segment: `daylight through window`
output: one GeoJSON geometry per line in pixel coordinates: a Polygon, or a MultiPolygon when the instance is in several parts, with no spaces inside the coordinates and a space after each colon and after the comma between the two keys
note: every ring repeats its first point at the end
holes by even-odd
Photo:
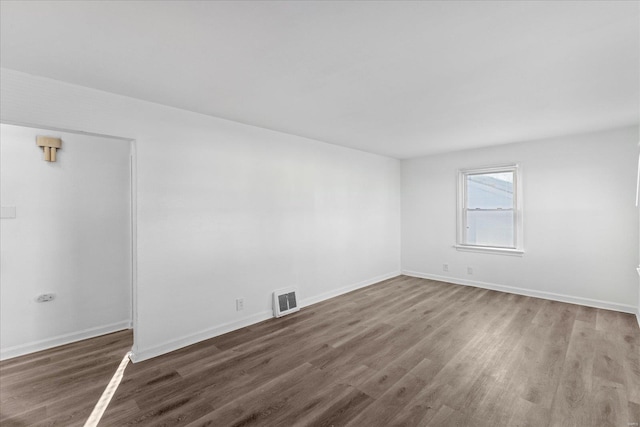
{"type": "Polygon", "coordinates": [[[511,166],[460,171],[459,182],[459,206],[458,219],[459,229],[458,246],[463,248],[482,249],[499,249],[517,251],[521,250],[521,214],[520,210],[519,177],[517,165],[511,166]]]}

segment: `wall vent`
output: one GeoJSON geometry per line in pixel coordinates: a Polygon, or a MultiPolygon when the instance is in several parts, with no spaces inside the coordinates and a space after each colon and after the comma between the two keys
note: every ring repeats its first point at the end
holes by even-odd
{"type": "Polygon", "coordinates": [[[297,290],[294,288],[287,288],[283,289],[277,290],[273,292],[273,309],[275,317],[280,317],[294,312],[299,311],[299,306],[297,296],[297,290]]]}

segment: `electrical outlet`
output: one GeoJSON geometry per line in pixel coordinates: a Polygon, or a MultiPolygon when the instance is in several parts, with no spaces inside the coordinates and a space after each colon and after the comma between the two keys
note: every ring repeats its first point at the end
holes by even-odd
{"type": "Polygon", "coordinates": [[[236,300],[236,310],[238,311],[242,311],[244,308],[244,298],[239,298],[237,299],[236,300]]]}
{"type": "Polygon", "coordinates": [[[467,267],[467,274],[472,275],[473,273],[473,268],[471,267],[467,267]]]}
{"type": "Polygon", "coordinates": [[[442,268],[443,270],[443,271],[447,272],[449,271],[449,267],[448,264],[443,264],[442,268]]]}

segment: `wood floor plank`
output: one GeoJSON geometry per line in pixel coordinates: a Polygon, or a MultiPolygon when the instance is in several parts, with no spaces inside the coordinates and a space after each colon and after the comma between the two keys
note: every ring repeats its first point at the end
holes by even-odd
{"type": "Polygon", "coordinates": [[[389,422],[388,427],[406,427],[423,426],[427,425],[436,414],[441,406],[439,402],[431,403],[433,402],[427,403],[411,401],[414,403],[409,403],[398,412],[389,422]]]}
{"type": "MultiPolygon", "coordinates": [[[[640,418],[640,330],[633,315],[405,276],[401,276],[319,303],[279,319],[272,319],[139,363],[129,365],[100,425],[177,426],[472,426],[476,427],[627,426],[640,418]]],[[[49,425],[82,426],[122,357],[131,347],[131,331],[127,331],[0,362],[0,423],[4,426],[49,425]]]]}
{"type": "Polygon", "coordinates": [[[385,368],[378,371],[367,380],[362,383],[357,388],[370,396],[376,399],[380,398],[384,394],[396,383],[408,373],[405,369],[389,364],[385,368]]]}
{"type": "MultiPolygon", "coordinates": [[[[637,333],[638,329],[638,325],[633,316],[617,316],[617,324],[619,333],[615,333],[611,335],[611,339],[617,339],[619,353],[623,356],[623,377],[626,385],[625,390],[626,390],[630,408],[640,408],[640,334],[637,333]]],[[[640,411],[630,409],[630,417],[640,424],[640,411]]]]}
{"type": "Polygon", "coordinates": [[[529,427],[542,427],[550,425],[550,410],[533,403],[528,400],[517,397],[511,401],[511,417],[506,425],[510,426],[529,427]]]}
{"type": "Polygon", "coordinates": [[[0,423],[10,425],[35,425],[41,422],[63,425],[71,425],[77,422],[83,423],[108,383],[123,356],[130,350],[132,343],[132,331],[122,331],[111,334],[0,362],[0,423]],[[82,421],[75,421],[80,417],[82,421]],[[74,364],[78,369],[73,369],[74,364]],[[77,404],[84,401],[83,405],[77,404]]]}
{"type": "Polygon", "coordinates": [[[354,427],[360,426],[383,425],[388,425],[398,412],[402,410],[412,399],[417,393],[425,387],[426,382],[410,373],[409,372],[396,381],[386,381],[389,383],[394,382],[389,386],[382,388],[377,384],[373,391],[376,393],[384,389],[385,391],[377,397],[373,394],[366,391],[367,385],[358,388],[376,399],[376,404],[372,406],[370,410],[360,412],[357,417],[351,420],[348,425],[354,427]]]}
{"type": "MultiPolygon", "coordinates": [[[[622,425],[627,425],[631,422],[628,411],[628,406],[625,402],[626,394],[622,385],[609,382],[596,376],[593,380],[592,397],[592,403],[589,409],[587,420],[594,425],[605,427],[614,427],[622,425]]],[[[561,425],[559,419],[557,425],[561,425]]]]}
{"type": "Polygon", "coordinates": [[[320,427],[326,427],[343,426],[360,413],[364,411],[374,403],[374,399],[357,389],[351,388],[348,394],[336,401],[329,407],[317,416],[307,424],[300,424],[320,427]]]}
{"type": "Polygon", "coordinates": [[[574,324],[566,357],[561,376],[561,380],[556,392],[554,399],[551,419],[555,422],[561,422],[568,426],[582,426],[587,419],[592,403],[592,396],[593,384],[592,378],[595,344],[591,337],[596,333],[594,325],[577,320],[574,324]]]}
{"type": "Polygon", "coordinates": [[[191,426],[224,425],[232,426],[257,425],[270,425],[275,417],[284,413],[291,408],[291,402],[297,394],[304,393],[308,388],[321,387],[329,381],[329,374],[308,363],[304,363],[281,375],[259,388],[242,396],[187,425],[191,426]]]}

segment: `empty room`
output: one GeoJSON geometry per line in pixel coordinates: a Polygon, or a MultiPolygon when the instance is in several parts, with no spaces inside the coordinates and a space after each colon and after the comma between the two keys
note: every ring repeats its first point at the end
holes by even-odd
{"type": "Polygon", "coordinates": [[[640,1],[28,1],[0,0],[0,425],[5,426],[478,426],[640,427],[640,1]]]}

